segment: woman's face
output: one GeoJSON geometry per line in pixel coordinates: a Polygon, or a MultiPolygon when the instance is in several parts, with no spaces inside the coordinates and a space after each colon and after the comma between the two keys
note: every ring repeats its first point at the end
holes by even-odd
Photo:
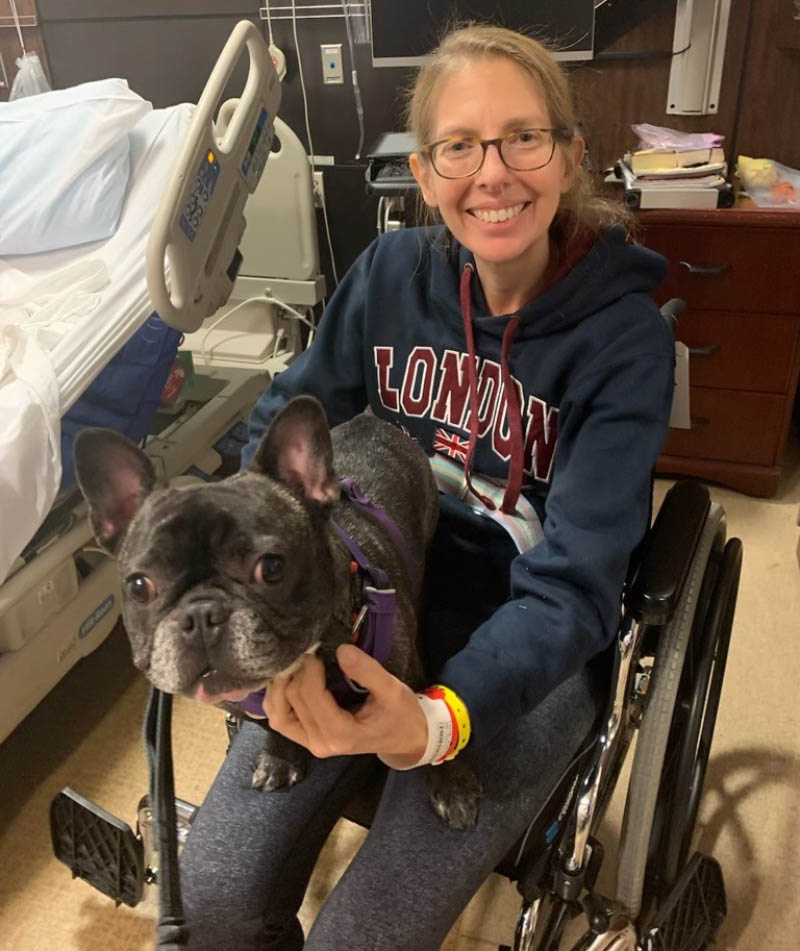
{"type": "MultiPolygon", "coordinates": [[[[438,208],[445,223],[457,240],[471,250],[479,264],[500,265],[535,260],[542,241],[547,241],[548,230],[556,212],[561,194],[570,188],[573,175],[561,149],[556,146],[552,159],[546,166],[532,171],[513,171],[504,164],[496,148],[488,147],[481,171],[467,178],[445,179],[437,174],[430,163],[417,155],[411,155],[411,166],[427,204],[438,208]],[[501,209],[509,216],[503,221],[486,220],[501,209]]],[[[434,104],[433,142],[455,136],[465,136],[487,139],[530,128],[551,128],[551,122],[543,96],[537,85],[513,62],[502,56],[477,61],[452,73],[443,81],[434,104]]],[[[579,164],[583,151],[583,141],[575,138],[569,147],[574,162],[579,164]]]]}

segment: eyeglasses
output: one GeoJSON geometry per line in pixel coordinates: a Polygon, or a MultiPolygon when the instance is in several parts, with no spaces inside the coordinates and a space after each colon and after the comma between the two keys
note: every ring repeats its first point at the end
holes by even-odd
{"type": "Polygon", "coordinates": [[[568,131],[562,128],[535,128],[512,132],[504,136],[491,139],[481,139],[469,137],[457,137],[440,140],[422,148],[421,153],[429,157],[435,171],[441,178],[454,179],[469,177],[478,173],[484,164],[488,147],[494,144],[503,163],[510,169],[516,171],[531,171],[548,165],[554,154],[556,138],[570,139],[568,131]]]}

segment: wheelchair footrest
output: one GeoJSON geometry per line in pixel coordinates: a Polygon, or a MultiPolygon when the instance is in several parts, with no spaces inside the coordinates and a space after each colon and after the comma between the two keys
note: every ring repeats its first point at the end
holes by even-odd
{"type": "Polygon", "coordinates": [[[50,810],[51,839],[55,856],[70,868],[73,877],[79,877],[115,901],[117,905],[124,903],[134,908],[141,900],[145,882],[145,867],[143,843],[125,823],[69,788],[65,788],[52,800],[50,810]]]}
{"type": "Polygon", "coordinates": [[[710,945],[717,930],[726,917],[727,907],[722,871],[715,859],[696,852],[690,860],[670,893],[658,909],[643,934],[643,948],[647,951],[700,951],[710,945]]]}

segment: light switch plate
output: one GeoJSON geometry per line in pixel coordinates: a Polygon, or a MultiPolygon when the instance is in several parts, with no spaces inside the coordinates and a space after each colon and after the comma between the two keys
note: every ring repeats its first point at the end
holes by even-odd
{"type": "Polygon", "coordinates": [[[323,80],[325,84],[344,84],[343,73],[342,44],[321,44],[321,53],[323,80]]]}

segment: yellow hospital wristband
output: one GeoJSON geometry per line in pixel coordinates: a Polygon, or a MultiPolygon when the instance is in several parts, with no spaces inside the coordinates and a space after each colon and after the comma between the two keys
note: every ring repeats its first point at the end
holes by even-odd
{"type": "Polygon", "coordinates": [[[448,708],[453,722],[453,734],[450,746],[446,753],[437,761],[441,762],[452,759],[467,745],[471,734],[471,727],[469,714],[466,706],[459,696],[447,686],[441,685],[435,685],[424,690],[423,694],[433,699],[439,699],[444,701],[448,708]]]}

